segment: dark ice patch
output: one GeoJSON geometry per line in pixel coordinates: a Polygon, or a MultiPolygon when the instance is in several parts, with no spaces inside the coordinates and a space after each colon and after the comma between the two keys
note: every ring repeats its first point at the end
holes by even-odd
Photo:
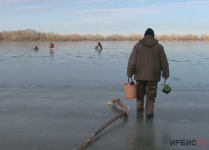
{"type": "Polygon", "coordinates": [[[177,81],[181,81],[181,79],[176,77],[174,77],[173,80],[177,81]]]}

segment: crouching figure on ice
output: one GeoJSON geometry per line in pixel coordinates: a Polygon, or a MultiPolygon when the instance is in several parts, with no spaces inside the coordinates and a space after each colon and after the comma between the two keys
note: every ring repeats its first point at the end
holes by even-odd
{"type": "Polygon", "coordinates": [[[104,49],[103,48],[100,42],[98,42],[98,47],[100,47],[100,49],[104,49]]]}
{"type": "Polygon", "coordinates": [[[31,48],[32,50],[37,51],[40,49],[36,46],[33,48],[31,48]]]}
{"type": "Polygon", "coordinates": [[[158,42],[154,37],[154,31],[150,28],[148,28],[145,32],[143,39],[141,40],[135,45],[129,58],[127,70],[127,75],[130,79],[134,74],[134,78],[137,82],[137,97],[136,102],[137,112],[143,112],[144,110],[144,98],[146,94],[146,102],[145,109],[146,117],[149,118],[153,118],[154,116],[154,107],[155,99],[157,95],[157,87],[159,80],[160,82],[161,74],[161,70],[162,72],[162,77],[166,80],[169,76],[169,66],[165,52],[163,46],[160,44],[158,42]]]}
{"type": "Polygon", "coordinates": [[[101,51],[103,48],[100,42],[99,41],[97,46],[95,46],[96,51],[97,50],[98,50],[99,47],[101,51]]]}

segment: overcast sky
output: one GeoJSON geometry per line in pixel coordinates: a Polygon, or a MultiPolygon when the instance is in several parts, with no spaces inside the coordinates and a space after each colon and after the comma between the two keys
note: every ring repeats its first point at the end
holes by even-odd
{"type": "Polygon", "coordinates": [[[12,30],[33,29],[45,32],[55,32],[63,34],[75,33],[84,34],[90,33],[94,34],[98,33],[99,34],[106,35],[115,33],[118,34],[127,34],[136,33],[143,34],[148,27],[153,28],[156,34],[172,34],[170,33],[183,34],[189,33],[196,34],[209,34],[209,0],[195,0],[125,0],[0,0],[0,31],[7,30],[12,30]]]}

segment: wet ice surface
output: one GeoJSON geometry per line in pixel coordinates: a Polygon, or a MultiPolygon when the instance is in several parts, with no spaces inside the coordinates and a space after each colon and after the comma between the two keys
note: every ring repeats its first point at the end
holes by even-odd
{"type": "Polygon", "coordinates": [[[120,118],[108,127],[97,136],[92,144],[89,145],[88,150],[128,150],[165,150],[170,149],[187,150],[196,150],[203,149],[208,150],[208,125],[209,121],[208,100],[209,95],[208,92],[173,92],[168,95],[159,92],[155,108],[155,118],[152,120],[147,120],[140,115],[136,113],[134,100],[125,100],[123,92],[117,91],[103,91],[73,90],[58,90],[60,91],[41,89],[8,89],[4,88],[1,92],[0,111],[0,120],[1,124],[0,141],[1,149],[8,150],[55,150],[59,149],[66,150],[71,150],[83,143],[99,128],[106,122],[121,112],[118,106],[108,106],[107,102],[112,99],[117,97],[121,98],[123,102],[126,106],[130,106],[129,119],[120,118]],[[206,146],[170,146],[170,140],[197,140],[199,139],[207,141],[206,146]]]}
{"type": "Polygon", "coordinates": [[[158,96],[156,100],[155,117],[153,121],[148,121],[135,113],[135,100],[125,100],[123,92],[123,83],[127,81],[126,70],[128,58],[133,47],[136,42],[101,42],[104,48],[101,52],[94,49],[96,42],[55,42],[55,51],[54,55],[49,55],[49,42],[26,42],[0,42],[0,120],[1,124],[0,141],[0,148],[6,150],[43,150],[72,149],[78,146],[87,140],[90,135],[106,122],[120,112],[116,107],[111,107],[107,105],[108,101],[115,98],[121,98],[125,105],[130,107],[130,115],[128,120],[121,118],[104,130],[87,149],[92,150],[110,150],[117,149],[124,150],[129,149],[133,150],[174,149],[208,149],[209,145],[208,130],[209,105],[208,100],[209,81],[207,77],[209,73],[209,43],[205,42],[161,42],[164,46],[170,65],[171,76],[168,81],[172,88],[172,92],[167,95],[162,93],[159,83],[158,96]],[[183,140],[196,140],[198,139],[207,140],[206,147],[196,146],[179,146],[175,147],[169,145],[170,140],[183,140]],[[39,51],[36,53],[30,49],[36,45],[39,47],[39,51]]]}
{"type": "MultiPolygon", "coordinates": [[[[90,89],[116,91],[123,91],[121,84],[127,81],[126,72],[127,63],[131,50],[136,42],[102,42],[105,48],[101,51],[99,51],[94,49],[96,42],[55,42],[55,54],[50,55],[48,46],[49,42],[42,42],[38,43],[32,42],[25,43],[21,42],[1,42],[0,53],[0,79],[1,77],[0,88],[6,87],[7,88],[13,87],[18,88],[35,88],[58,89],[90,89]],[[40,49],[37,53],[31,50],[36,44],[40,49]]],[[[209,53],[208,51],[209,43],[205,42],[167,42],[163,43],[169,62],[171,75],[168,82],[172,87],[173,90],[198,90],[200,91],[209,89],[209,83],[207,78],[209,71],[209,53]]]]}

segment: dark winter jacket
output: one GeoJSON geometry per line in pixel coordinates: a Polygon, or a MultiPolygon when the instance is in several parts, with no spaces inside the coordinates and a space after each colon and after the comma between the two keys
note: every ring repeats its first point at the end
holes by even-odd
{"type": "Polygon", "coordinates": [[[164,49],[162,45],[158,43],[158,41],[150,35],[147,35],[135,45],[130,56],[127,69],[127,76],[130,77],[133,75],[135,80],[155,81],[160,81],[161,72],[162,70],[162,77],[168,78],[169,76],[169,66],[166,55],[164,49]]]}

